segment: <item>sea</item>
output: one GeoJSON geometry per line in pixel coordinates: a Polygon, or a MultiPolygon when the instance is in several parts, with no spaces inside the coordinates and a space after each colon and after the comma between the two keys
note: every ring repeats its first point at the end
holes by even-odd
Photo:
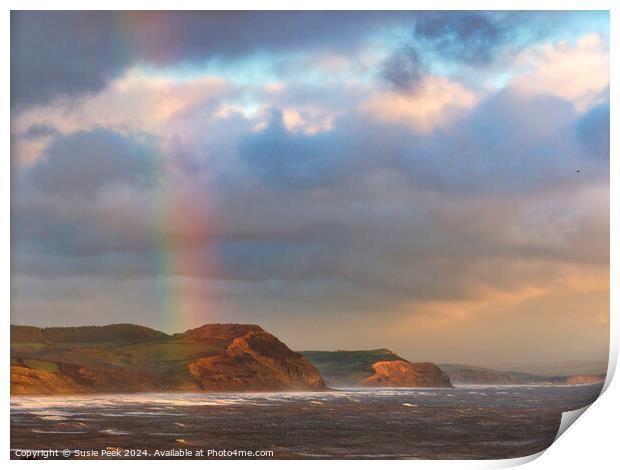
{"type": "Polygon", "coordinates": [[[164,459],[168,458],[211,459],[497,459],[527,456],[545,449],[552,443],[558,431],[562,412],[581,408],[592,403],[601,392],[602,384],[585,385],[523,386],[471,386],[451,388],[354,388],[315,392],[243,393],[145,393],[68,396],[17,396],[11,398],[11,459],[164,459]]]}

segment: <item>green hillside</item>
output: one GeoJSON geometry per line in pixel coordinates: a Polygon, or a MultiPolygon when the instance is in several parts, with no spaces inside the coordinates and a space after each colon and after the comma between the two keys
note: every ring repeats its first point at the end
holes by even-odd
{"type": "Polygon", "coordinates": [[[161,391],[179,391],[213,389],[255,390],[308,389],[325,388],[319,372],[301,355],[292,351],[272,335],[256,325],[222,324],[210,324],[181,333],[170,335],[138,325],[120,324],[119,325],[54,328],[42,328],[11,325],[11,392],[16,394],[75,393],[161,391]]]}
{"type": "Polygon", "coordinates": [[[41,328],[30,326],[11,325],[11,344],[22,343],[112,343],[142,341],[169,337],[165,333],[138,325],[130,324],[112,324],[114,325],[98,326],[60,327],[41,328]]]}

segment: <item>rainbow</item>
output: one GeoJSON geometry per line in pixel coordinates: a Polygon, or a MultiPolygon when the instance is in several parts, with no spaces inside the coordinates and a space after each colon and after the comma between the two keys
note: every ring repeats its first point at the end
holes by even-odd
{"type": "MultiPolygon", "coordinates": [[[[191,186],[178,182],[179,170],[175,166],[171,155],[164,152],[153,156],[151,180],[154,188],[150,217],[152,226],[151,241],[152,245],[150,267],[155,276],[158,311],[153,323],[169,333],[183,331],[213,321],[208,303],[206,279],[210,279],[209,254],[209,213],[207,201],[197,198],[196,194],[204,195],[204,187],[200,192],[191,190],[191,186]]],[[[175,57],[179,52],[178,38],[182,37],[181,23],[177,19],[183,12],[173,14],[153,11],[127,11],[114,13],[123,38],[123,46],[132,49],[137,49],[149,63],[163,64],[175,57]]]]}
{"type": "Polygon", "coordinates": [[[154,323],[160,324],[162,329],[169,332],[177,332],[196,327],[206,323],[211,319],[205,280],[210,278],[210,270],[209,242],[213,235],[209,231],[209,210],[207,202],[195,194],[204,194],[204,191],[194,191],[191,186],[177,180],[179,172],[169,155],[159,154],[154,157],[153,173],[155,190],[153,195],[151,219],[152,225],[152,253],[151,266],[156,277],[159,312],[159,317],[154,323]]]}

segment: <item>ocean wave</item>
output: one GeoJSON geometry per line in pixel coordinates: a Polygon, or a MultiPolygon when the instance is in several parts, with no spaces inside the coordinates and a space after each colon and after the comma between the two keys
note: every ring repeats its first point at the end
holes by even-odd
{"type": "Polygon", "coordinates": [[[126,431],[122,431],[114,429],[108,428],[109,429],[100,430],[99,433],[113,435],[126,435],[130,434],[130,433],[126,431]]]}

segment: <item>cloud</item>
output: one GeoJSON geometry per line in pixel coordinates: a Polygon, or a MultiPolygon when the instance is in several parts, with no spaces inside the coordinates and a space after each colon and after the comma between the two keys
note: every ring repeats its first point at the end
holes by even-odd
{"type": "Polygon", "coordinates": [[[283,50],[326,46],[349,49],[377,27],[403,22],[415,13],[377,12],[103,12],[36,12],[20,11],[11,14],[11,101],[13,106],[22,107],[37,103],[47,103],[60,96],[72,96],[98,92],[110,81],[119,77],[132,66],[143,64],[162,67],[178,64],[202,64],[211,59],[231,59],[265,50],[283,50]]]}
{"type": "Polygon", "coordinates": [[[439,55],[454,60],[477,64],[483,64],[491,62],[497,52],[504,46],[511,28],[496,15],[487,12],[464,11],[460,12],[429,12],[421,15],[415,20],[414,37],[422,43],[423,47],[430,47],[439,55]]]}
{"type": "Polygon", "coordinates": [[[95,93],[136,66],[163,68],[182,66],[189,70],[204,67],[208,62],[231,63],[259,53],[273,55],[286,52],[303,51],[305,55],[316,50],[324,53],[322,63],[330,70],[342,70],[343,57],[350,58],[375,35],[384,34],[394,28],[413,30],[411,40],[386,65],[386,77],[402,81],[404,74],[416,76],[414,54],[424,58],[429,50],[446,59],[475,65],[488,64],[504,53],[514,53],[549,33],[548,22],[567,23],[571,14],[560,12],[531,13],[505,12],[238,12],[51,12],[20,11],[11,14],[11,55],[12,107],[19,109],[35,104],[45,104],[60,98],[95,93]]]}
{"type": "Polygon", "coordinates": [[[20,137],[29,140],[38,140],[43,138],[55,136],[58,132],[55,128],[44,124],[34,124],[27,129],[20,137]]]}
{"type": "Polygon", "coordinates": [[[169,126],[177,115],[187,113],[196,108],[212,111],[220,106],[223,100],[235,90],[230,84],[218,77],[207,76],[189,80],[176,81],[156,76],[149,76],[139,70],[133,70],[111,82],[96,94],[77,97],[71,100],[62,100],[46,105],[33,106],[16,114],[12,120],[12,132],[19,138],[23,138],[31,128],[52,127],[58,132],[68,134],[96,127],[118,129],[122,131],[160,133],[164,130],[162,126],[169,126]]]}
{"type": "Polygon", "coordinates": [[[13,106],[21,106],[39,102],[47,102],[59,94],[67,94],[93,92],[103,87],[108,80],[117,76],[129,60],[129,50],[123,42],[123,38],[114,14],[110,12],[36,12],[11,12],[11,102],[13,106]]]}
{"type": "Polygon", "coordinates": [[[407,95],[390,91],[386,92],[377,92],[368,97],[360,106],[362,111],[376,119],[394,124],[407,126],[418,132],[428,132],[451,121],[460,111],[470,109],[477,101],[476,95],[459,84],[442,77],[427,76],[417,84],[416,94],[407,95]]]}
{"type": "MultiPolygon", "coordinates": [[[[156,76],[150,77],[138,70],[133,70],[125,75],[111,82],[98,93],[55,102],[47,105],[34,105],[14,115],[11,124],[13,157],[23,165],[31,165],[43,155],[45,149],[57,134],[70,135],[81,131],[88,132],[95,128],[106,129],[123,134],[151,134],[161,141],[170,140],[170,145],[175,146],[174,140],[191,140],[191,133],[204,134],[199,127],[186,124],[191,120],[200,122],[206,126],[230,116],[230,112],[224,113],[229,98],[236,89],[221,78],[208,76],[179,82],[156,76]],[[37,130],[36,139],[31,138],[33,129],[37,130]]],[[[231,108],[231,112],[240,113],[239,109],[231,108]]],[[[231,132],[221,128],[218,132],[231,132]]]]}
{"type": "MultiPolygon", "coordinates": [[[[14,14],[20,69],[37,73],[28,86],[42,88],[12,111],[12,267],[16,319],[82,324],[91,311],[122,320],[129,310],[134,321],[158,327],[167,294],[193,304],[198,312],[193,321],[250,321],[286,334],[292,345],[310,341],[301,334],[329,321],[335,326],[328,336],[334,347],[390,346],[414,353],[418,343],[438,356],[472,343],[468,357],[475,357],[480,337],[487,349],[498,343],[483,325],[518,325],[521,343],[536,327],[533,311],[547,322],[536,340],[543,351],[545,328],[561,326],[564,313],[569,311],[572,327],[587,328],[591,301],[598,318],[604,309],[609,257],[609,115],[608,82],[583,76],[569,87],[545,70],[554,64],[570,75],[570,58],[587,57],[578,64],[599,64],[608,51],[594,40],[525,45],[505,20],[512,17],[521,33],[530,28],[529,18],[503,13],[460,12],[439,21],[444,13],[328,14],[306,14],[87,13],[76,16],[14,14]],[[411,341],[413,333],[435,338],[443,330],[452,341],[411,341]],[[485,86],[461,79],[475,69],[485,86]],[[40,71],[57,61],[48,82],[40,71]],[[82,76],[76,61],[94,68],[82,76]],[[45,51],[28,56],[29,46],[45,51]],[[22,31],[33,33],[28,47],[22,31]]],[[[548,346],[556,354],[565,346],[548,346]]],[[[538,20],[548,25],[546,13],[538,20]]]]}
{"type": "Polygon", "coordinates": [[[426,69],[422,63],[417,51],[412,47],[404,47],[394,52],[384,63],[382,69],[382,76],[396,91],[407,92],[413,92],[426,74],[426,69]]]}
{"type": "Polygon", "coordinates": [[[293,134],[288,131],[286,117],[279,110],[272,110],[268,126],[263,130],[246,136],[240,143],[239,149],[241,158],[247,161],[265,180],[267,184],[276,187],[285,187],[294,188],[329,185],[333,181],[333,177],[341,171],[338,167],[338,143],[329,132],[314,136],[308,136],[301,134],[293,134]]]}
{"type": "Polygon", "coordinates": [[[607,101],[600,104],[587,111],[579,120],[576,124],[576,131],[584,146],[586,152],[594,156],[608,161],[610,157],[610,103],[607,101]]]}
{"type": "Polygon", "coordinates": [[[594,162],[583,161],[583,153],[576,148],[571,125],[578,118],[572,103],[548,95],[532,96],[509,90],[505,90],[482,101],[468,114],[437,130],[424,139],[420,139],[407,153],[406,164],[409,174],[418,184],[448,192],[499,195],[576,184],[574,172],[583,165],[593,166],[589,177],[600,177],[606,174],[607,168],[594,162]]]}
{"type": "MultiPolygon", "coordinates": [[[[433,130],[411,134],[402,130],[400,134],[393,132],[371,149],[378,155],[391,155],[392,166],[410,177],[416,186],[433,191],[464,195],[484,195],[497,198],[534,191],[543,193],[560,189],[572,188],[607,180],[609,168],[606,162],[591,158],[597,149],[593,142],[588,148],[581,143],[586,133],[585,123],[591,120],[590,135],[604,148],[608,139],[604,134],[604,106],[601,113],[602,119],[594,119],[595,113],[586,122],[571,102],[549,95],[529,95],[513,89],[507,89],[482,100],[470,110],[462,112],[433,130]],[[587,178],[577,178],[576,170],[588,173],[587,178]],[[594,129],[601,129],[601,134],[593,134],[594,129]],[[396,148],[387,143],[398,141],[396,148]]],[[[403,125],[407,123],[396,119],[397,109],[389,117],[386,106],[386,118],[392,118],[393,123],[403,125]]],[[[377,135],[381,135],[382,130],[377,129],[377,135]]]]}
{"type": "Polygon", "coordinates": [[[540,46],[525,50],[517,57],[516,62],[524,71],[518,74],[511,82],[511,86],[530,93],[542,93],[551,94],[572,101],[578,109],[582,111],[595,104],[601,99],[601,94],[609,87],[609,54],[608,47],[599,34],[592,33],[582,36],[573,47],[565,42],[547,43],[540,46]]]}
{"type": "Polygon", "coordinates": [[[90,197],[108,184],[119,183],[145,185],[149,180],[152,167],[157,156],[156,151],[152,144],[139,138],[131,138],[103,128],[98,128],[90,131],[81,131],[69,135],[57,137],[48,147],[43,158],[28,170],[30,180],[37,189],[48,195],[72,195],[84,197],[90,197]]]}
{"type": "MultiPolygon", "coordinates": [[[[507,260],[522,259],[552,263],[561,258],[575,262],[595,258],[594,254],[577,248],[581,240],[595,236],[589,231],[560,247],[559,242],[574,223],[550,225],[556,214],[565,214],[571,220],[575,204],[570,195],[592,184],[604,184],[607,164],[579,150],[575,125],[582,119],[570,103],[556,98],[506,92],[480,102],[467,116],[435,132],[418,134],[370,119],[340,119],[330,131],[309,135],[287,129],[280,111],[272,110],[267,128],[252,132],[251,121],[239,126],[244,134],[217,134],[222,141],[209,159],[194,159],[191,171],[165,172],[153,187],[144,182],[160,152],[148,140],[99,130],[58,137],[44,157],[25,173],[32,176],[32,187],[45,195],[29,194],[24,184],[18,197],[17,240],[38,249],[43,264],[55,259],[48,272],[96,269],[97,275],[149,275],[151,267],[143,262],[161,249],[154,241],[164,226],[170,243],[165,249],[171,256],[192,257],[208,267],[207,275],[231,281],[271,279],[297,284],[303,280],[326,280],[391,294],[393,299],[466,296],[476,292],[482,284],[502,284],[502,274],[512,271],[507,260]],[[179,217],[178,223],[153,207],[153,201],[160,201],[179,217]],[[522,227],[539,227],[543,220],[550,231],[544,235],[522,227]],[[562,201],[546,208],[536,201],[549,201],[554,194],[562,201]],[[207,226],[195,231],[188,220],[203,220],[207,226]],[[55,254],[77,257],[65,265],[55,254]],[[111,159],[101,168],[96,161],[111,155],[111,159]],[[489,267],[479,270],[478,257],[489,267]],[[578,179],[574,168],[583,169],[578,179]]],[[[188,264],[179,263],[177,275],[202,276],[188,264]]],[[[171,170],[182,156],[172,152],[166,156],[171,170]]],[[[522,281],[522,275],[506,275],[506,285],[522,281]]]]}
{"type": "MultiPolygon", "coordinates": [[[[24,169],[30,188],[47,196],[37,197],[26,184],[18,183],[18,194],[31,208],[20,207],[24,217],[59,226],[58,242],[64,252],[73,245],[83,252],[93,251],[157,250],[149,236],[170,223],[154,212],[149,201],[164,200],[177,193],[178,204],[194,206],[193,200],[201,202],[189,218],[207,221],[207,243],[281,240],[297,248],[296,241],[313,244],[346,240],[358,229],[363,239],[364,225],[376,204],[376,218],[386,211],[398,218],[401,212],[417,214],[411,202],[425,193],[468,198],[490,197],[505,200],[527,194],[549,194],[604,181],[609,167],[604,161],[589,158],[590,152],[581,144],[591,119],[582,118],[569,102],[551,96],[531,95],[508,90],[483,100],[453,122],[432,131],[412,131],[409,125],[396,126],[370,115],[350,115],[337,119],[331,128],[311,135],[286,126],[285,114],[276,109],[252,118],[234,114],[214,120],[209,113],[220,112],[208,102],[176,115],[162,129],[185,128],[181,138],[166,139],[99,129],[57,136],[31,168],[24,169]],[[352,218],[350,207],[364,200],[368,211],[352,218]],[[66,235],[69,226],[82,235],[78,241],[66,235]],[[251,129],[266,118],[267,126],[260,130],[251,129]],[[583,170],[577,179],[575,169],[583,170]]],[[[195,249],[199,240],[182,222],[166,229],[175,241],[170,250],[195,249]]],[[[234,274],[223,260],[220,271],[234,274]]],[[[431,249],[418,238],[422,252],[431,249]]],[[[417,225],[406,230],[422,231],[417,225]]],[[[439,204],[434,198],[428,204],[439,204]]]]}

